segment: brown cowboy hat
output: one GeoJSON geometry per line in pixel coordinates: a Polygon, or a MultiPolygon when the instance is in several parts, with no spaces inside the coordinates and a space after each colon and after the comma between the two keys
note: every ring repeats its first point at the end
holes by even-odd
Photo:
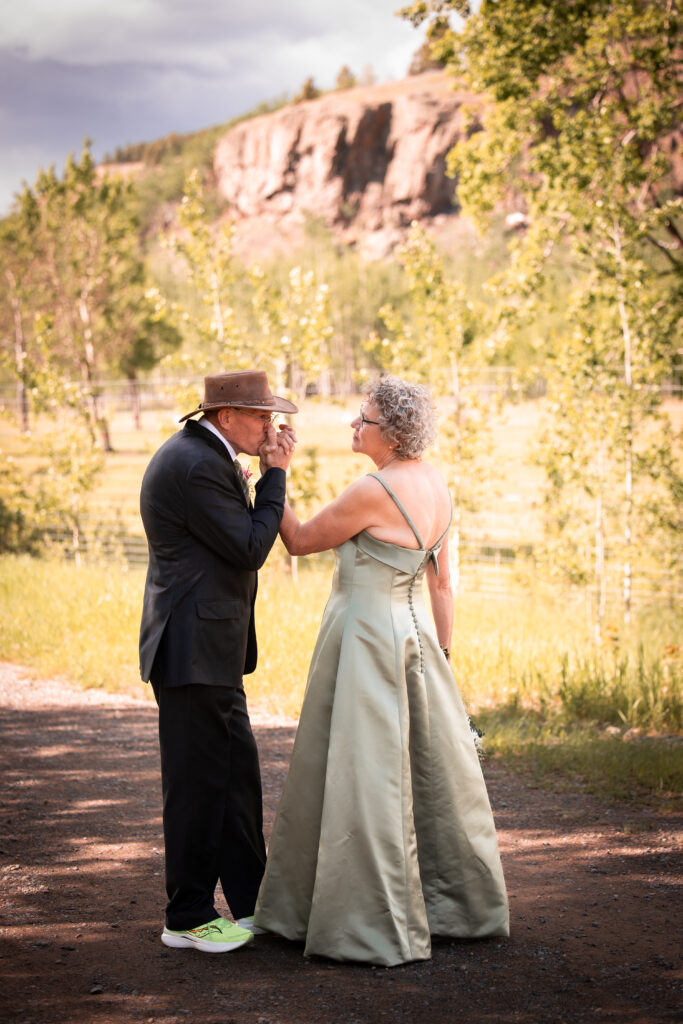
{"type": "Polygon", "coordinates": [[[297,413],[299,408],[287,399],[271,394],[265,371],[237,371],[207,376],[204,379],[204,399],[196,409],[180,418],[179,423],[198,413],[225,407],[240,407],[274,412],[297,413]]]}

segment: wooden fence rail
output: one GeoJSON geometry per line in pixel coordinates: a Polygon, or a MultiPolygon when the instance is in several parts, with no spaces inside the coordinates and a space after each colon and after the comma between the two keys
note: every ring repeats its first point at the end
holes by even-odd
{"type": "MultiPolygon", "coordinates": [[[[456,588],[459,594],[473,593],[499,598],[531,593],[532,587],[541,577],[536,575],[531,548],[526,544],[516,550],[506,541],[498,547],[490,540],[484,545],[474,544],[468,545],[466,539],[461,546],[456,588]]],[[[84,530],[78,540],[77,551],[71,534],[62,530],[52,530],[48,532],[49,539],[67,559],[75,559],[77,554],[86,563],[115,564],[132,568],[146,568],[148,560],[147,544],[144,536],[121,531],[108,531],[100,524],[94,529],[84,530]]],[[[634,609],[656,601],[672,604],[683,601],[683,580],[680,573],[641,568],[634,570],[633,578],[632,601],[634,609]]],[[[608,576],[607,597],[609,604],[619,604],[622,592],[622,580],[616,566],[608,576]]],[[[570,600],[590,597],[590,587],[558,588],[570,600]]]]}

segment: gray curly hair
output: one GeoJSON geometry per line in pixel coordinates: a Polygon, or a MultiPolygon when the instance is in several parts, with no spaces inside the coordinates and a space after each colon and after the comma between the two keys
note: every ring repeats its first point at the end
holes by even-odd
{"type": "Polygon", "coordinates": [[[366,392],[367,400],[376,404],[380,414],[380,428],[383,439],[394,448],[398,459],[419,458],[423,452],[436,438],[435,412],[429,391],[424,386],[410,383],[394,376],[387,375],[369,385],[366,392]]]}

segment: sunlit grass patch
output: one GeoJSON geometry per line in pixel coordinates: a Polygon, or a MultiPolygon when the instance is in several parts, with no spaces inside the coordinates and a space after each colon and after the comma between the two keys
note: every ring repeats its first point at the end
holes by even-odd
{"type": "Polygon", "coordinates": [[[2,556],[0,563],[0,658],[33,668],[44,676],[59,676],[82,686],[142,696],[146,692],[138,674],[137,643],[144,579],[143,570],[127,572],[115,567],[83,566],[79,568],[61,560],[39,560],[24,556],[2,556]]]}
{"type": "Polygon", "coordinates": [[[309,663],[329,590],[332,574],[332,562],[328,559],[321,565],[301,566],[297,583],[283,568],[274,568],[261,574],[256,609],[256,620],[259,656],[256,672],[245,678],[245,687],[250,699],[273,714],[298,717],[304,693],[309,663]]]}
{"type": "Polygon", "coordinates": [[[455,676],[467,703],[474,711],[504,707],[530,711],[565,721],[592,722],[653,730],[679,732],[683,727],[683,648],[674,642],[682,633],[681,612],[660,605],[654,614],[647,608],[640,612],[631,630],[612,626],[600,647],[595,645],[578,606],[571,608],[560,598],[547,594],[543,599],[520,596],[494,600],[466,595],[456,599],[452,659],[455,676]]]}
{"type": "Polygon", "coordinates": [[[513,709],[501,708],[482,712],[476,716],[476,724],[483,732],[483,747],[486,757],[500,758],[507,764],[532,776],[547,784],[554,776],[560,788],[568,782],[576,782],[600,798],[651,804],[662,810],[680,809],[683,805],[683,738],[679,736],[655,736],[633,735],[633,730],[604,729],[594,722],[583,724],[556,719],[546,720],[540,715],[513,709]]]}

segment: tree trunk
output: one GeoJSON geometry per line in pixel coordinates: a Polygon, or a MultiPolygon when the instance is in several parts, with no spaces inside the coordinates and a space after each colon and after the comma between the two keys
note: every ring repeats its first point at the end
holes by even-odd
{"type": "MultiPolygon", "coordinates": [[[[633,494],[633,464],[634,448],[632,400],[633,378],[632,362],[633,358],[633,341],[625,301],[623,285],[619,283],[618,305],[623,341],[624,382],[627,390],[627,421],[625,459],[624,500],[624,546],[623,591],[624,620],[626,625],[630,625],[632,597],[632,569],[631,562],[632,546],[633,494]]],[[[621,229],[616,224],[614,233],[615,247],[618,263],[622,264],[621,229]]]]}
{"type": "Polygon", "coordinates": [[[624,617],[626,625],[630,624],[632,601],[632,575],[631,560],[632,538],[633,494],[633,441],[632,432],[629,426],[626,457],[625,492],[625,516],[624,539],[626,552],[624,563],[623,586],[624,617]]]}
{"type": "MultiPolygon", "coordinates": [[[[449,541],[449,559],[453,593],[459,594],[461,586],[461,525],[462,513],[458,501],[458,497],[456,492],[456,501],[453,506],[453,521],[449,541]]],[[[456,447],[460,446],[461,410],[461,404],[458,360],[452,352],[450,358],[451,382],[451,389],[455,404],[455,410],[454,414],[456,447]]],[[[458,459],[459,466],[462,460],[458,459]]]]}
{"type": "Polygon", "coordinates": [[[595,504],[595,545],[594,568],[595,590],[595,611],[593,627],[596,646],[601,643],[606,601],[604,523],[602,491],[598,491],[595,504]]]}
{"type": "Polygon", "coordinates": [[[114,450],[112,445],[108,421],[103,409],[101,401],[101,394],[98,386],[92,378],[89,379],[91,409],[94,424],[99,431],[103,449],[106,453],[110,453],[114,450]]]}
{"type": "Polygon", "coordinates": [[[84,375],[88,384],[93,423],[100,432],[104,452],[109,453],[113,451],[108,422],[102,411],[100,400],[100,393],[94,370],[95,360],[95,352],[89,310],[85,299],[81,298],[79,305],[79,311],[84,330],[84,356],[83,361],[84,375]]]}
{"type": "Polygon", "coordinates": [[[24,376],[24,364],[26,356],[25,340],[22,321],[20,304],[16,294],[16,281],[13,273],[8,269],[5,274],[9,284],[14,327],[14,344],[15,366],[17,377],[17,402],[22,432],[27,434],[30,428],[28,396],[24,376]]]}
{"type": "Polygon", "coordinates": [[[451,529],[449,539],[449,563],[452,589],[454,596],[459,594],[461,586],[461,534],[459,520],[460,518],[459,513],[454,519],[451,529]]]}
{"type": "MultiPolygon", "coordinates": [[[[287,552],[286,555],[286,562],[290,574],[294,583],[298,584],[298,556],[292,555],[287,552]]],[[[295,510],[295,502],[292,497],[288,497],[288,501],[292,510],[295,510]]],[[[292,417],[287,416],[286,418],[289,422],[292,417]]]]}
{"type": "Polygon", "coordinates": [[[139,386],[136,374],[132,373],[129,376],[129,391],[131,402],[131,410],[133,419],[134,429],[138,431],[142,430],[141,409],[141,404],[139,386]]]}

